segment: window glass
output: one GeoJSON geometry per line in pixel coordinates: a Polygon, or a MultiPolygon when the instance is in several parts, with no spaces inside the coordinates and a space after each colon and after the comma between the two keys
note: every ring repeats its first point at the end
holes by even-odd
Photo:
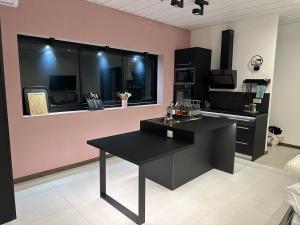
{"type": "Polygon", "coordinates": [[[124,57],[123,63],[124,71],[125,90],[132,93],[131,102],[150,102],[156,100],[156,75],[157,77],[156,71],[157,69],[155,63],[155,59],[152,57],[141,55],[143,56],[137,55],[130,56],[124,57]]]}
{"type": "Polygon", "coordinates": [[[28,37],[20,35],[18,40],[19,44],[19,52],[20,72],[22,88],[34,86],[39,86],[46,87],[49,92],[50,111],[64,111],[80,109],[86,106],[84,95],[90,92],[95,92],[100,96],[104,103],[105,107],[113,107],[120,106],[121,102],[118,96],[118,92],[129,92],[133,95],[129,100],[129,105],[156,103],[157,96],[157,56],[148,54],[135,53],[116,49],[105,51],[100,47],[67,42],[57,41],[49,44],[49,39],[28,37]]]}
{"type": "Polygon", "coordinates": [[[48,97],[52,111],[60,111],[59,108],[68,105],[75,105],[79,106],[80,102],[80,83],[78,65],[78,49],[64,48],[57,46],[52,46],[45,43],[41,43],[21,42],[19,45],[21,84],[22,90],[26,87],[37,86],[46,87],[48,90],[48,97]]]}

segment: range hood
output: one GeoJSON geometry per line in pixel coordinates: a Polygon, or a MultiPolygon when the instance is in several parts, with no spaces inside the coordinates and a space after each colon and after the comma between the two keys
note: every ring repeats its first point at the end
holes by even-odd
{"type": "Polygon", "coordinates": [[[210,88],[221,89],[234,89],[236,88],[237,80],[237,71],[232,69],[233,47],[234,35],[234,31],[232,30],[226,30],[222,32],[222,41],[221,52],[220,69],[218,70],[212,70],[210,71],[209,80],[210,88]]]}

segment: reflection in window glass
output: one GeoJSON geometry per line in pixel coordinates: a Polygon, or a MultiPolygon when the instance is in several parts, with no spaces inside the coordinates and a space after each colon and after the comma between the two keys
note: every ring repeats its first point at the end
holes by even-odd
{"type": "Polygon", "coordinates": [[[78,67],[78,49],[63,48],[56,46],[51,46],[46,43],[31,43],[21,42],[19,45],[21,84],[22,89],[26,87],[37,86],[46,87],[48,91],[50,106],[53,111],[61,106],[70,105],[75,105],[79,106],[80,102],[80,83],[78,67]]]}

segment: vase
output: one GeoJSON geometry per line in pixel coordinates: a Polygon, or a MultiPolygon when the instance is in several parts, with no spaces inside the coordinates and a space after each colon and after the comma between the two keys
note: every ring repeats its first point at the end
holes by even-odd
{"type": "Polygon", "coordinates": [[[122,108],[126,108],[128,105],[128,100],[122,100],[122,108]]]}

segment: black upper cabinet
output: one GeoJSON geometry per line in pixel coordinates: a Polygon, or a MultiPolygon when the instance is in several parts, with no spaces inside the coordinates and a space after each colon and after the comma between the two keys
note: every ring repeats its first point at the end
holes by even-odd
{"type": "Polygon", "coordinates": [[[210,70],[211,58],[211,51],[212,50],[198,47],[193,47],[195,48],[189,48],[176,50],[175,53],[175,66],[176,68],[185,67],[195,67],[201,69],[205,69],[203,68],[210,70]]]}
{"type": "Polygon", "coordinates": [[[13,183],[12,170],[10,149],[9,136],[8,125],[6,103],[5,88],[3,70],[2,42],[1,39],[1,29],[0,31],[0,224],[8,222],[16,218],[15,205],[13,183]]]}
{"type": "MultiPolygon", "coordinates": [[[[211,50],[198,47],[182,49],[175,51],[175,69],[182,68],[191,68],[195,69],[195,83],[191,87],[193,93],[191,97],[198,100],[204,100],[208,99],[209,88],[208,77],[209,72],[211,67],[211,50]]],[[[176,91],[176,86],[175,89],[176,91]]]]}

